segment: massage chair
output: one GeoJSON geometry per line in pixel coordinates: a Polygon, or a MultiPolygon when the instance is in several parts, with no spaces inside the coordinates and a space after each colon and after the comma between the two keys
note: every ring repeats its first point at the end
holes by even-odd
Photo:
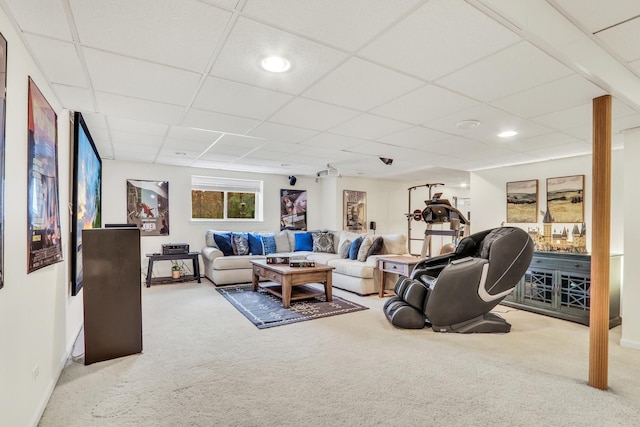
{"type": "Polygon", "coordinates": [[[384,312],[388,320],[397,328],[420,329],[430,325],[435,332],[482,333],[505,333],[510,331],[511,325],[499,315],[489,312],[510,293],[525,273],[533,257],[534,245],[528,233],[519,228],[511,227],[500,227],[472,234],[461,240],[454,252],[422,260],[414,268],[409,277],[400,276],[394,287],[395,295],[384,303],[384,312]]]}

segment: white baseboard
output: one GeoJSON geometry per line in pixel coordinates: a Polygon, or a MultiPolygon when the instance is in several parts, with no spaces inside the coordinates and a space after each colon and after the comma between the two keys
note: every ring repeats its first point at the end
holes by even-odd
{"type": "Polygon", "coordinates": [[[622,339],[620,340],[620,344],[622,347],[626,347],[638,350],[640,350],[640,342],[627,339],[622,339]]]}

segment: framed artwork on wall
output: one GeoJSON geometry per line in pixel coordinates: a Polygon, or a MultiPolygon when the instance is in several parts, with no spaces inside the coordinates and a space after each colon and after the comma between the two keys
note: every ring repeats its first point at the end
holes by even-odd
{"type": "Polygon", "coordinates": [[[127,218],[129,223],[135,223],[140,230],[141,236],[152,236],[169,235],[169,185],[168,181],[135,180],[127,179],[127,218]]]}
{"type": "Polygon", "coordinates": [[[303,230],[307,230],[307,190],[300,190],[280,189],[280,202],[281,210],[280,215],[281,219],[280,226],[280,230],[288,229],[303,230]]]}
{"type": "Polygon", "coordinates": [[[7,56],[7,41],[0,33],[0,289],[4,286],[4,245],[5,193],[5,137],[6,115],[6,86],[7,56]]]}
{"type": "Polygon", "coordinates": [[[584,175],[569,176],[552,178],[547,178],[547,209],[552,219],[552,222],[559,223],[584,223],[584,175]]]}
{"type": "Polygon", "coordinates": [[[366,192],[347,190],[343,190],[343,230],[345,230],[359,233],[363,233],[367,231],[366,212],[366,192]]]}
{"type": "Polygon", "coordinates": [[[28,192],[27,196],[28,236],[28,258],[27,273],[63,261],[60,222],[57,145],[57,115],[30,77],[28,83],[28,192]]]}
{"type": "Polygon", "coordinates": [[[83,284],[82,253],[82,229],[101,228],[102,165],[101,160],[95,145],[81,113],[77,112],[74,114],[73,129],[73,174],[72,225],[71,272],[71,287],[72,295],[77,295],[83,284]]]}
{"type": "Polygon", "coordinates": [[[507,223],[537,223],[538,201],[538,179],[530,180],[510,182],[506,182],[507,208],[507,223]]]}

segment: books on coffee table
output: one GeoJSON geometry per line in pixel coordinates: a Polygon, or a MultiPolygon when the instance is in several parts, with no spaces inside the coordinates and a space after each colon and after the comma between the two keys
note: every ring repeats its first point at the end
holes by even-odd
{"type": "Polygon", "coordinates": [[[317,264],[313,261],[303,260],[290,260],[289,265],[291,267],[315,267],[316,265],[317,264]]]}

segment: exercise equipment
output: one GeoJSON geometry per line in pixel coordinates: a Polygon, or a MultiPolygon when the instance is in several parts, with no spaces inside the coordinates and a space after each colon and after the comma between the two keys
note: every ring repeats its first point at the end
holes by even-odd
{"type": "Polygon", "coordinates": [[[425,231],[423,243],[420,256],[423,258],[431,255],[431,238],[433,235],[446,236],[453,236],[453,244],[457,244],[459,238],[468,236],[470,232],[470,223],[459,210],[451,205],[449,200],[440,198],[443,193],[435,193],[431,200],[425,201],[426,207],[421,213],[423,220],[427,223],[427,227],[425,231]],[[433,224],[443,224],[448,222],[450,226],[448,230],[433,230],[433,224]]]}

